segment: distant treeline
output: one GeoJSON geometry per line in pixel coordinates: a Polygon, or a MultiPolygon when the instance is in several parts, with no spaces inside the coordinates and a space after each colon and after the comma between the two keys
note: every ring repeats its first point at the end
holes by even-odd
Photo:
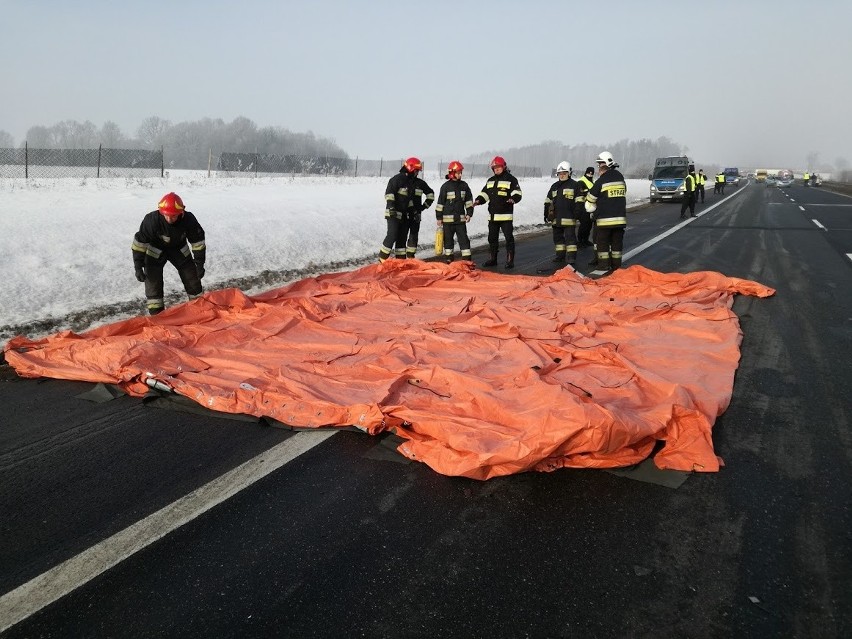
{"type": "MultiPolygon", "coordinates": [[[[164,149],[164,157],[168,158],[166,168],[183,169],[207,169],[210,153],[217,155],[223,151],[248,153],[321,157],[350,158],[333,140],[316,136],[313,132],[295,133],[281,127],[259,127],[247,118],[239,117],[228,123],[220,119],[205,118],[201,120],[175,123],[153,116],[144,120],[137,130],[136,137],[127,137],[114,122],[107,121],[100,129],[90,121],[82,122],[68,120],[49,126],[34,126],[27,131],[26,142],[30,148],[63,149],[120,148],[164,149]]],[[[0,147],[11,147],[14,139],[7,133],[0,130],[0,147]]]]}
{"type": "Polygon", "coordinates": [[[506,158],[510,169],[514,165],[540,166],[546,174],[564,159],[571,163],[575,176],[581,175],[587,166],[595,166],[594,161],[601,151],[607,150],[611,152],[626,178],[645,178],[652,172],[656,157],[688,155],[688,148],[680,145],[666,137],[661,137],[656,140],[642,139],[637,141],[623,140],[609,144],[587,144],[567,145],[555,140],[544,141],[538,144],[495,151],[489,151],[467,158],[476,162],[487,162],[495,155],[500,155],[506,158]]]}

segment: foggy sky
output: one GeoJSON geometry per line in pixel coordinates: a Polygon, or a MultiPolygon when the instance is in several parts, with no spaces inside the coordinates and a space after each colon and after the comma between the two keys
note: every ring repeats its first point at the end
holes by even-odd
{"type": "Polygon", "coordinates": [[[29,127],[72,119],[101,125],[111,119],[130,137],[146,117],[155,115],[173,122],[245,116],[261,126],[277,126],[330,138],[354,157],[456,156],[553,140],[604,145],[622,139],[669,137],[686,148],[697,161],[727,165],[804,167],[810,153],[831,164],[840,156],[852,163],[852,125],[849,120],[852,1],[836,0],[810,2],[746,0],[685,1],[619,0],[582,2],[527,0],[464,1],[310,0],[203,0],[126,2],[0,0],[2,65],[0,69],[0,127],[21,143],[29,127]]]}

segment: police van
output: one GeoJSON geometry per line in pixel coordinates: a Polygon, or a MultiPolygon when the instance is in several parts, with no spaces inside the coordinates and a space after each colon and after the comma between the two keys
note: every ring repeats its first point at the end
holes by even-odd
{"type": "Polygon", "coordinates": [[[682,201],[685,193],[685,179],[688,174],[688,168],[692,161],[686,156],[671,156],[656,158],[653,173],[649,175],[650,185],[650,203],[661,201],[682,201]]]}
{"type": "Polygon", "coordinates": [[[735,167],[731,168],[724,168],[723,173],[724,173],[726,185],[739,186],[740,178],[739,169],[735,167]]]}

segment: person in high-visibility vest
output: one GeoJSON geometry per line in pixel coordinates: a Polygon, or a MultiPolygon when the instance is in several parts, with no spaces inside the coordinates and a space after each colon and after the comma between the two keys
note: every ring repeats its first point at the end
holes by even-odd
{"type": "Polygon", "coordinates": [[[809,186],[810,176],[809,172],[805,172],[803,177],[804,183],[805,186],[809,186]]]}
{"type": "Polygon", "coordinates": [[[704,173],[703,169],[698,172],[696,179],[696,202],[700,195],[700,200],[703,204],[705,197],[705,189],[704,185],[706,181],[706,176],[704,173]]]}
{"type": "Polygon", "coordinates": [[[685,219],[685,213],[688,207],[690,213],[690,217],[695,217],[695,198],[696,180],[695,169],[693,165],[689,165],[688,170],[688,174],[684,181],[684,187],[685,187],[680,214],[680,219],[685,219]]]}
{"type": "Polygon", "coordinates": [[[578,192],[575,198],[575,209],[579,223],[579,227],[577,231],[578,247],[580,248],[594,245],[590,240],[593,224],[590,214],[585,209],[585,197],[594,184],[594,177],[595,171],[594,167],[589,166],[585,170],[584,174],[578,179],[578,192]]]}
{"type": "Polygon", "coordinates": [[[716,182],[715,187],[716,187],[714,192],[718,192],[724,196],[724,190],[726,182],[726,178],[725,177],[724,172],[720,171],[715,177],[716,182]]]}

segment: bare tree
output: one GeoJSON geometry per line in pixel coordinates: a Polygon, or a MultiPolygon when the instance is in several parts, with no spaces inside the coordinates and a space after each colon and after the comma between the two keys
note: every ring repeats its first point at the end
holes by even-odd
{"type": "Polygon", "coordinates": [[[171,122],[160,118],[156,116],[151,116],[144,120],[137,130],[137,136],[140,142],[145,146],[149,148],[155,148],[163,145],[167,141],[168,133],[172,126],[171,122]]]}
{"type": "Polygon", "coordinates": [[[34,126],[29,128],[24,139],[30,148],[52,148],[52,138],[50,129],[44,126],[34,126]]]}
{"type": "Polygon", "coordinates": [[[102,127],[99,136],[100,143],[107,148],[123,148],[127,144],[127,139],[117,124],[111,121],[106,121],[102,127]]]}
{"type": "Polygon", "coordinates": [[[5,130],[0,130],[0,148],[14,148],[14,137],[5,130]]]}

